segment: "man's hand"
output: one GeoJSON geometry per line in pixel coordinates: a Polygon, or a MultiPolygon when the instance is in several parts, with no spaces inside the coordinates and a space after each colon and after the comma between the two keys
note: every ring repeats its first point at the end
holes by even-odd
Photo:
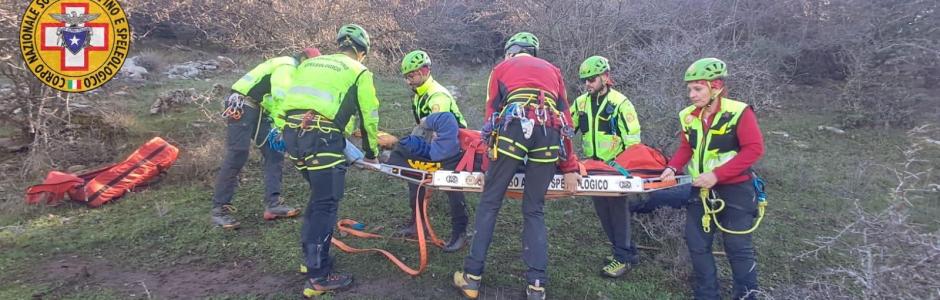
{"type": "Polygon", "coordinates": [[[712,188],[717,182],[717,178],[713,172],[708,172],[698,176],[693,182],[692,185],[696,187],[705,188],[712,188]]]}
{"type": "Polygon", "coordinates": [[[575,193],[579,184],[579,180],[581,177],[579,173],[575,172],[565,173],[564,175],[565,191],[569,193],[575,193]]]}
{"type": "Polygon", "coordinates": [[[666,168],[658,178],[662,181],[671,181],[675,179],[675,170],[671,168],[666,168]]]}

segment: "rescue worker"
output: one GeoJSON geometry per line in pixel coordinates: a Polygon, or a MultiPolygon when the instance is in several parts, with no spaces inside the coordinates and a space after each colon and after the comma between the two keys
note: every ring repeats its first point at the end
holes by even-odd
{"type": "MultiPolygon", "coordinates": [[[[627,97],[612,88],[613,82],[610,77],[610,65],[606,58],[599,56],[591,56],[579,66],[579,78],[583,81],[587,92],[576,99],[571,112],[575,131],[580,131],[582,135],[582,147],[586,158],[607,162],[611,162],[622,152],[631,146],[641,142],[641,129],[634,106],[627,97]]],[[[610,277],[620,277],[633,266],[639,263],[636,248],[631,238],[631,215],[628,197],[606,197],[594,196],[592,201],[602,227],[612,245],[612,257],[608,257],[606,265],[601,268],[601,274],[610,277]]]]}
{"type": "Polygon", "coordinates": [[[355,123],[362,133],[365,161],[375,163],[378,152],[377,135],[379,101],[376,97],[372,73],[361,63],[370,50],[370,40],[366,31],[357,24],[347,24],[339,29],[336,39],[340,52],[309,59],[299,65],[292,78],[292,84],[281,107],[286,122],[283,133],[288,155],[309,185],[311,194],[305,211],[300,240],[305,262],[307,279],[303,292],[304,297],[311,297],[349,286],[353,280],[352,276],[334,272],[334,261],[330,255],[332,233],[337,220],[338,205],[344,193],[346,166],[343,151],[346,145],[344,134],[349,132],[355,123]]]}
{"type": "Polygon", "coordinates": [[[431,60],[429,55],[424,51],[420,50],[416,50],[406,54],[402,61],[400,70],[406,82],[415,94],[413,98],[412,111],[416,124],[420,124],[425,117],[432,113],[445,111],[454,114],[460,128],[467,128],[467,123],[451,93],[431,76],[431,60]]]}
{"type": "Polygon", "coordinates": [[[527,32],[521,32],[512,36],[504,45],[505,57],[491,72],[488,84],[485,121],[482,134],[491,147],[488,151],[491,161],[485,176],[484,188],[475,216],[475,229],[470,252],[465,259],[463,270],[454,273],[453,284],[466,297],[473,299],[478,297],[488,249],[492,240],[497,217],[510,181],[520,166],[524,168],[525,180],[522,204],[523,222],[523,259],[528,268],[524,275],[528,283],[526,294],[529,299],[545,299],[545,286],[548,282],[547,269],[548,259],[546,226],[544,220],[543,208],[546,193],[558,165],[564,173],[564,183],[567,190],[573,193],[578,183],[578,162],[571,145],[571,121],[563,78],[558,68],[537,56],[539,42],[536,36],[527,32]]]}
{"type": "Polygon", "coordinates": [[[267,138],[278,109],[277,105],[284,97],[284,90],[289,83],[289,76],[300,62],[307,58],[318,56],[320,51],[315,48],[308,48],[293,56],[283,56],[270,59],[257,66],[233,84],[232,93],[225,102],[225,110],[223,114],[227,120],[225,155],[214,185],[213,204],[211,219],[213,223],[226,229],[236,229],[240,224],[231,213],[235,210],[231,203],[238,181],[237,177],[247,161],[249,154],[249,146],[253,143],[261,151],[265,186],[264,199],[265,206],[264,219],[269,220],[286,217],[293,217],[299,214],[300,210],[284,204],[280,196],[281,188],[283,153],[264,145],[271,142],[267,138]]]}
{"type": "MultiPolygon", "coordinates": [[[[718,222],[725,228],[735,231],[742,231],[752,227],[758,210],[752,167],[763,155],[764,143],[754,112],[747,104],[727,98],[728,91],[724,81],[728,73],[724,62],[715,58],[703,58],[693,63],[687,70],[684,77],[692,104],[681,111],[679,115],[682,131],[679,148],[660,177],[667,180],[673,179],[678,170],[685,166],[685,172],[693,177],[692,194],[695,199],[699,198],[700,189],[708,189],[725,202],[724,209],[717,215],[717,219],[706,223],[712,228],[718,227],[713,222],[718,222]]],[[[704,202],[697,200],[689,204],[686,215],[685,236],[693,268],[694,285],[693,290],[695,299],[720,299],[719,286],[714,257],[712,253],[713,231],[706,231],[703,224],[704,202]]],[[[733,280],[733,299],[755,299],[758,288],[756,258],[751,234],[733,234],[722,232],[722,238],[731,268],[733,280]]]]}
{"type": "MultiPolygon", "coordinates": [[[[416,50],[409,53],[403,58],[400,70],[406,82],[415,94],[413,98],[412,111],[416,125],[420,128],[428,128],[439,135],[441,129],[426,125],[425,120],[429,115],[440,112],[449,112],[459,128],[466,128],[467,124],[454,98],[447,89],[434,80],[431,74],[431,59],[425,51],[416,50]]],[[[444,248],[444,252],[454,252],[462,248],[467,243],[466,230],[468,219],[465,197],[462,192],[452,191],[446,191],[450,207],[452,231],[451,238],[444,248]]],[[[418,184],[408,183],[409,193],[409,200],[412,210],[410,221],[398,232],[398,236],[415,237],[417,233],[414,217],[416,208],[414,198],[420,199],[417,208],[423,209],[423,203],[427,188],[418,189],[418,184]]],[[[449,165],[443,167],[453,169],[461,156],[448,156],[446,157],[429,157],[423,160],[413,157],[408,161],[428,162],[428,166],[436,165],[440,167],[442,162],[449,165]]],[[[442,138],[452,139],[456,144],[457,136],[457,128],[448,129],[448,136],[442,138]]],[[[418,144],[420,137],[409,138],[410,144],[403,141],[403,145],[409,145],[418,144]]],[[[458,146],[451,152],[446,152],[447,155],[459,154],[459,145],[454,144],[458,146]]]]}

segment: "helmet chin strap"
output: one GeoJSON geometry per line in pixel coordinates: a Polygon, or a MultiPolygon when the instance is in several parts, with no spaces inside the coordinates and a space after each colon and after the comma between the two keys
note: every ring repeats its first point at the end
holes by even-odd
{"type": "Polygon", "coordinates": [[[719,98],[719,97],[723,91],[723,85],[721,88],[713,89],[712,84],[713,86],[713,81],[710,81],[706,83],[709,100],[706,106],[707,107],[711,107],[715,100],[719,98]]]}

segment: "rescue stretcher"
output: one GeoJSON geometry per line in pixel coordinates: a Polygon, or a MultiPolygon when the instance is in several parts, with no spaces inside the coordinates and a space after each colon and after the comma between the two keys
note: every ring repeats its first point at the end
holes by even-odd
{"type": "MultiPolygon", "coordinates": [[[[656,178],[645,178],[601,171],[588,171],[584,163],[579,163],[581,176],[576,192],[572,194],[565,191],[564,175],[556,174],[549,185],[546,199],[574,196],[604,196],[613,197],[652,192],[692,183],[690,176],[677,176],[675,181],[664,182],[656,178]]],[[[484,171],[423,170],[391,164],[364,162],[362,151],[347,141],[345,152],[347,160],[366,169],[371,170],[433,190],[471,192],[482,192],[485,178],[484,171]]],[[[414,220],[418,228],[427,228],[427,232],[421,230],[417,230],[418,255],[418,264],[414,269],[386,249],[374,248],[355,248],[334,235],[330,242],[340,250],[349,253],[376,253],[385,257],[405,273],[412,276],[419,276],[426,268],[429,260],[427,248],[428,244],[443,248],[445,242],[438,238],[428,219],[428,205],[431,193],[425,193],[423,202],[416,198],[414,202],[415,207],[423,205],[424,209],[414,210],[414,220]]],[[[337,229],[341,236],[350,236],[367,239],[386,238],[381,235],[355,228],[359,222],[352,219],[342,219],[337,222],[337,229]]],[[[506,195],[512,198],[521,198],[525,183],[525,173],[517,173],[510,181],[506,195]]]]}
{"type": "MultiPolygon", "coordinates": [[[[643,178],[636,176],[626,176],[618,174],[591,174],[587,172],[583,172],[576,191],[573,195],[565,192],[566,188],[563,174],[556,174],[549,185],[547,194],[549,198],[565,196],[603,196],[612,197],[653,192],[691,183],[691,176],[676,176],[676,181],[666,182],[662,181],[657,178],[643,178]]],[[[439,170],[432,172],[394,165],[379,163],[369,163],[357,159],[356,164],[375,171],[416,184],[420,184],[431,189],[445,191],[482,192],[484,181],[484,172],[478,172],[439,170]]],[[[510,181],[507,193],[517,194],[522,192],[525,184],[525,174],[517,173],[510,181]]]]}

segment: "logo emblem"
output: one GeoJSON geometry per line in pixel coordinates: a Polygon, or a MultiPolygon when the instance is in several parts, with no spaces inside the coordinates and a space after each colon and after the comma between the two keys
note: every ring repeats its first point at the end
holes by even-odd
{"type": "Polygon", "coordinates": [[[408,159],[407,162],[411,168],[428,172],[434,172],[441,169],[442,165],[440,162],[432,162],[416,160],[408,159]]]}
{"type": "Polygon", "coordinates": [[[627,181],[623,181],[619,182],[620,189],[630,189],[632,186],[631,182],[627,181]]]}
{"type": "Polygon", "coordinates": [[[130,45],[131,33],[125,13],[117,0],[104,0],[100,1],[82,0],[54,1],[34,0],[26,9],[19,28],[20,46],[22,57],[28,68],[41,82],[55,89],[66,92],[82,92],[92,90],[101,86],[117,75],[125,61],[130,45]]]}

